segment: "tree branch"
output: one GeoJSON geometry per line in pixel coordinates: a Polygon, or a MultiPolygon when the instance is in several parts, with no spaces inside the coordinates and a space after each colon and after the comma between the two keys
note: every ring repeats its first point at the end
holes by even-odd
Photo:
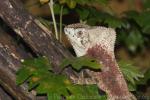
{"type": "Polygon", "coordinates": [[[24,58],[29,57],[27,53],[23,50],[20,49],[13,41],[9,35],[7,35],[0,27],[0,85],[13,97],[17,100],[30,100],[35,98],[35,97],[32,93],[26,92],[28,91],[26,86],[24,85],[23,85],[20,87],[16,85],[16,73],[17,69],[21,66],[20,60],[22,59],[26,59],[24,58]]]}
{"type": "MultiPolygon", "coordinates": [[[[63,47],[54,37],[53,39],[52,33],[53,32],[49,31],[41,24],[30,14],[23,8],[23,6],[19,0],[0,0],[0,16],[16,33],[18,35],[26,42],[37,55],[40,55],[47,56],[52,63],[54,67],[54,70],[56,73],[60,71],[59,65],[62,60],[66,57],[67,58],[73,57],[68,51],[68,50],[63,47]]],[[[0,75],[1,76],[0,79],[2,80],[0,84],[2,84],[7,91],[9,91],[10,94],[17,99],[26,100],[33,98],[35,97],[31,94],[32,95],[31,97],[26,93],[26,89],[25,91],[21,89],[22,88],[16,86],[15,81],[15,74],[11,72],[16,72],[16,71],[20,65],[20,59],[25,59],[23,58],[19,58],[19,62],[18,59],[16,62],[15,56],[9,60],[9,63],[7,62],[10,57],[11,54],[15,54],[16,56],[16,52],[8,51],[2,43],[4,41],[0,41],[0,59],[1,57],[0,62],[4,61],[1,63],[0,64],[0,68],[1,74],[4,74],[4,76],[0,75]],[[5,63],[8,64],[4,66],[3,64],[4,63],[5,63]],[[10,87],[5,86],[5,84],[9,86],[10,87]],[[13,65],[9,66],[11,63],[13,65]],[[16,94],[17,92],[17,96],[16,98],[16,94]],[[7,68],[8,67],[8,66],[11,68],[7,68]],[[5,68],[3,67],[6,67],[6,70],[5,68]],[[8,73],[8,75],[5,74],[8,73]],[[13,80],[11,78],[12,76],[13,80]]],[[[74,72],[70,69],[67,70],[65,70],[65,72],[68,76],[74,72]]],[[[14,47],[15,51],[17,47],[14,47]]]]}
{"type": "Polygon", "coordinates": [[[68,50],[63,47],[54,37],[53,39],[52,32],[47,30],[39,23],[35,18],[23,9],[23,6],[19,1],[15,0],[0,0],[0,17],[16,32],[19,36],[23,38],[23,39],[37,54],[47,56],[55,67],[55,71],[57,71],[57,72],[61,69],[57,66],[59,65],[61,60],[65,57],[70,58],[68,57],[72,57],[72,56],[68,51],[68,50]]]}

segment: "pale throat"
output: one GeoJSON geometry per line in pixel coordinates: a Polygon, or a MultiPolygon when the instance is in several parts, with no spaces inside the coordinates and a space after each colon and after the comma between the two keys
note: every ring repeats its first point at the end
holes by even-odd
{"type": "Polygon", "coordinates": [[[67,36],[70,42],[73,47],[74,50],[78,58],[79,57],[85,55],[88,47],[88,44],[86,44],[86,41],[88,41],[88,36],[87,38],[86,33],[84,37],[78,36],[79,32],[85,33],[86,30],[83,28],[78,29],[70,28],[65,28],[65,33],[67,36]]]}

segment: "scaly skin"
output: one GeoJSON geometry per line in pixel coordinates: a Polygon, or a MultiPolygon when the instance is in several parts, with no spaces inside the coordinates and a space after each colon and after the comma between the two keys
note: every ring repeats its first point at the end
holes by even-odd
{"type": "Polygon", "coordinates": [[[77,56],[81,56],[86,55],[96,58],[96,59],[99,63],[103,65],[102,70],[102,72],[96,72],[88,70],[87,71],[87,72],[90,76],[92,80],[95,80],[92,82],[86,82],[86,84],[96,83],[100,89],[101,89],[107,93],[108,97],[109,100],[136,100],[136,99],[129,91],[125,80],[120,70],[115,58],[114,53],[114,48],[116,37],[116,32],[111,28],[102,27],[98,26],[91,27],[87,25],[79,24],[73,24],[66,27],[65,28],[65,33],[70,41],[77,55],[77,56]]]}

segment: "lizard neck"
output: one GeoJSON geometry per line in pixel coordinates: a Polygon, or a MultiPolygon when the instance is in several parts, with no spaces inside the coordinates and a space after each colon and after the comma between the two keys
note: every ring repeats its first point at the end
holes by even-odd
{"type": "Polygon", "coordinates": [[[93,46],[89,48],[88,47],[87,54],[87,55],[94,58],[100,62],[100,63],[105,67],[101,69],[104,71],[109,71],[110,69],[110,71],[114,70],[115,72],[115,69],[119,69],[115,66],[118,66],[115,64],[117,64],[115,59],[114,52],[109,52],[103,45],[97,44],[93,46]]]}
{"type": "Polygon", "coordinates": [[[112,53],[108,52],[104,47],[103,49],[103,46],[96,44],[98,45],[96,45],[92,47],[87,50],[87,55],[92,57],[95,58],[103,65],[102,72],[97,74],[97,76],[101,82],[99,83],[99,87],[103,90],[108,94],[109,98],[117,98],[117,100],[123,99],[124,100],[131,100],[128,98],[129,99],[124,99],[128,97],[129,97],[130,93],[128,90],[128,88],[125,80],[120,70],[119,71],[119,67],[117,63],[116,62],[114,55],[114,53],[112,53]]]}

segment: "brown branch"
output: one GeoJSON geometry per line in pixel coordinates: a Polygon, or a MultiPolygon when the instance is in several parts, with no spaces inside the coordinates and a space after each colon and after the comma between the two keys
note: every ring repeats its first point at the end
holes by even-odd
{"type": "MultiPolygon", "coordinates": [[[[47,56],[52,63],[54,67],[55,72],[59,72],[60,68],[58,67],[63,58],[66,57],[68,58],[73,56],[54,38],[53,39],[52,33],[45,28],[31,15],[25,10],[19,0],[0,0],[0,17],[19,35],[31,48],[37,55],[43,55],[47,56]]],[[[1,56],[0,57],[2,61],[8,65],[6,65],[4,66],[3,63],[0,63],[0,69],[1,73],[0,78],[2,83],[1,83],[7,91],[9,91],[10,94],[17,99],[21,99],[20,98],[23,100],[26,98],[25,100],[27,100],[31,97],[26,93],[27,92],[16,86],[15,81],[15,74],[11,72],[16,72],[16,71],[20,65],[20,61],[16,60],[15,57],[11,58],[14,54],[17,55],[21,55],[11,50],[15,49],[15,51],[17,47],[15,47],[9,51],[5,48],[8,46],[2,44],[3,40],[1,41],[0,42],[1,46],[0,47],[1,53],[0,51],[1,56]],[[10,68],[7,68],[8,66],[11,64],[10,68]],[[5,86],[5,84],[9,86],[10,87],[5,86]],[[2,74],[4,74],[3,78],[2,75],[2,74]],[[6,68],[6,69],[3,68],[6,67],[6,68]],[[8,74],[8,75],[6,74],[7,72],[8,74]],[[13,79],[10,78],[12,77],[13,79]],[[4,62],[3,60],[4,58],[4,62]]],[[[70,70],[66,70],[65,74],[72,74],[72,71],[70,70]]],[[[19,58],[19,60],[21,59],[25,59],[23,58],[19,58]]],[[[34,98],[34,96],[30,96],[33,98],[34,98]]]]}
{"type": "Polygon", "coordinates": [[[0,87],[0,100],[12,100],[10,96],[6,93],[2,87],[0,87]]]}
{"type": "Polygon", "coordinates": [[[26,59],[24,58],[29,57],[27,53],[23,50],[18,47],[13,41],[9,35],[7,35],[0,27],[0,85],[13,97],[17,100],[27,100],[34,99],[35,97],[34,95],[28,92],[27,87],[24,86],[26,85],[23,85],[20,87],[16,85],[16,72],[18,68],[19,68],[21,64],[20,61],[22,59],[26,59]]]}
{"type": "Polygon", "coordinates": [[[58,66],[61,60],[65,57],[69,58],[68,57],[72,56],[71,55],[55,38],[54,39],[51,32],[46,30],[42,27],[39,26],[41,26],[35,18],[24,10],[22,5],[19,1],[15,0],[0,0],[0,16],[17,34],[22,37],[27,44],[38,54],[44,55],[48,57],[55,67],[55,70],[56,68],[58,72],[60,68],[58,66]]]}

